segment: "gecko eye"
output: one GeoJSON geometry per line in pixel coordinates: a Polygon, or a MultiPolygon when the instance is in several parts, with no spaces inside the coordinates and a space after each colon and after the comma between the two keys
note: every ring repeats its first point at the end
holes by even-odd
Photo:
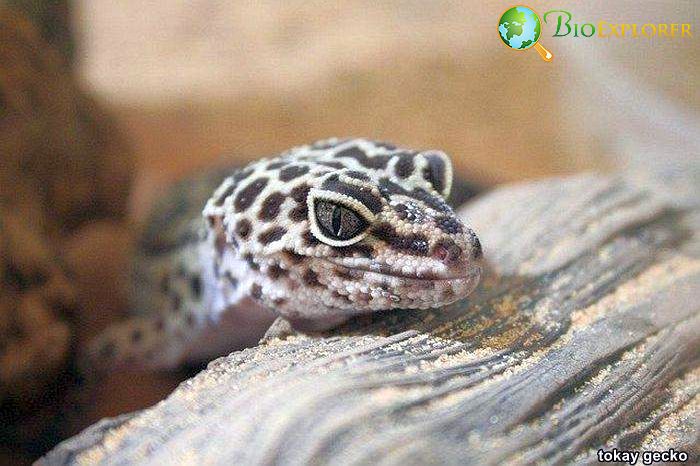
{"type": "Polygon", "coordinates": [[[351,241],[366,231],[368,222],[357,213],[350,208],[340,204],[324,200],[316,200],[314,204],[314,213],[317,224],[322,235],[334,241],[344,242],[351,241]]]}
{"type": "Polygon", "coordinates": [[[367,234],[370,226],[374,221],[375,215],[363,202],[352,196],[331,190],[312,188],[307,197],[308,219],[311,232],[316,239],[330,246],[337,247],[347,246],[356,243],[364,238],[367,234]]]}

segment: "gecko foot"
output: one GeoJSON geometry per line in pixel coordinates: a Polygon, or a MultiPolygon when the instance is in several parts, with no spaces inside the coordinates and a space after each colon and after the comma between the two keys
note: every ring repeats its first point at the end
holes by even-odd
{"type": "Polygon", "coordinates": [[[276,338],[284,339],[297,333],[294,329],[289,321],[282,317],[277,317],[276,319],[268,329],[260,340],[258,344],[263,344],[268,342],[276,338]]]}

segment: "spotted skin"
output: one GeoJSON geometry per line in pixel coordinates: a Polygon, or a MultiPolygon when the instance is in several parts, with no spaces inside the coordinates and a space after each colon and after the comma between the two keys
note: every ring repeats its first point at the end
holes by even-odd
{"type": "MultiPolygon", "coordinates": [[[[143,244],[142,291],[134,306],[150,312],[107,330],[89,351],[94,364],[106,366],[173,367],[187,360],[210,357],[254,343],[277,316],[286,319],[293,327],[318,330],[334,326],[355,315],[389,309],[425,309],[443,306],[467,296],[478,283],[481,270],[481,247],[475,233],[460,221],[445,201],[451,190],[452,170],[449,158],[440,151],[413,151],[364,139],[330,139],[291,149],[275,158],[257,161],[223,179],[204,204],[203,215],[184,220],[202,198],[190,194],[189,209],[182,209],[152,226],[143,244]],[[160,229],[178,239],[167,242],[156,232],[160,229]],[[173,235],[173,223],[182,231],[173,235]]],[[[163,211],[176,208],[165,204],[163,211]]]]}

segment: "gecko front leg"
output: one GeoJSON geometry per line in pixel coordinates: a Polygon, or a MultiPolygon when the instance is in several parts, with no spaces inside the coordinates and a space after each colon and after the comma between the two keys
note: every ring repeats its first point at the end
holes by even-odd
{"type": "Polygon", "coordinates": [[[106,372],[116,370],[160,370],[173,369],[185,364],[199,364],[231,351],[255,345],[275,318],[274,314],[242,292],[239,284],[244,284],[249,271],[245,262],[238,262],[235,267],[236,277],[229,271],[222,277],[216,272],[211,250],[207,241],[190,246],[197,250],[196,255],[184,248],[177,255],[178,260],[170,260],[158,275],[163,277],[153,299],[143,302],[157,307],[157,311],[145,312],[110,327],[91,343],[84,355],[83,366],[94,372],[106,372]]]}
{"type": "Polygon", "coordinates": [[[349,318],[342,315],[331,315],[327,317],[313,320],[297,319],[292,321],[283,317],[277,317],[265,333],[259,343],[264,343],[274,339],[284,339],[290,336],[297,334],[298,331],[304,333],[314,333],[323,331],[337,327],[347,321],[349,318]]]}

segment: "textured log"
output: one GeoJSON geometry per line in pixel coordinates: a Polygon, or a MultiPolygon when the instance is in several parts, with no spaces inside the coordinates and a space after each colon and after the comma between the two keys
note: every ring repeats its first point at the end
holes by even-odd
{"type": "Polygon", "coordinates": [[[464,464],[595,462],[597,448],[661,450],[673,448],[698,455],[697,411],[700,397],[700,261],[692,255],[698,251],[698,217],[692,206],[674,209],[666,199],[621,177],[583,175],[500,188],[461,211],[479,233],[492,268],[477,292],[468,299],[440,310],[385,313],[354,321],[330,334],[277,339],[214,361],[200,374],[182,384],[168,399],[149,409],[102,422],[61,444],[41,460],[40,464],[127,464],[145,460],[160,464],[302,464],[347,463],[464,464]]]}

